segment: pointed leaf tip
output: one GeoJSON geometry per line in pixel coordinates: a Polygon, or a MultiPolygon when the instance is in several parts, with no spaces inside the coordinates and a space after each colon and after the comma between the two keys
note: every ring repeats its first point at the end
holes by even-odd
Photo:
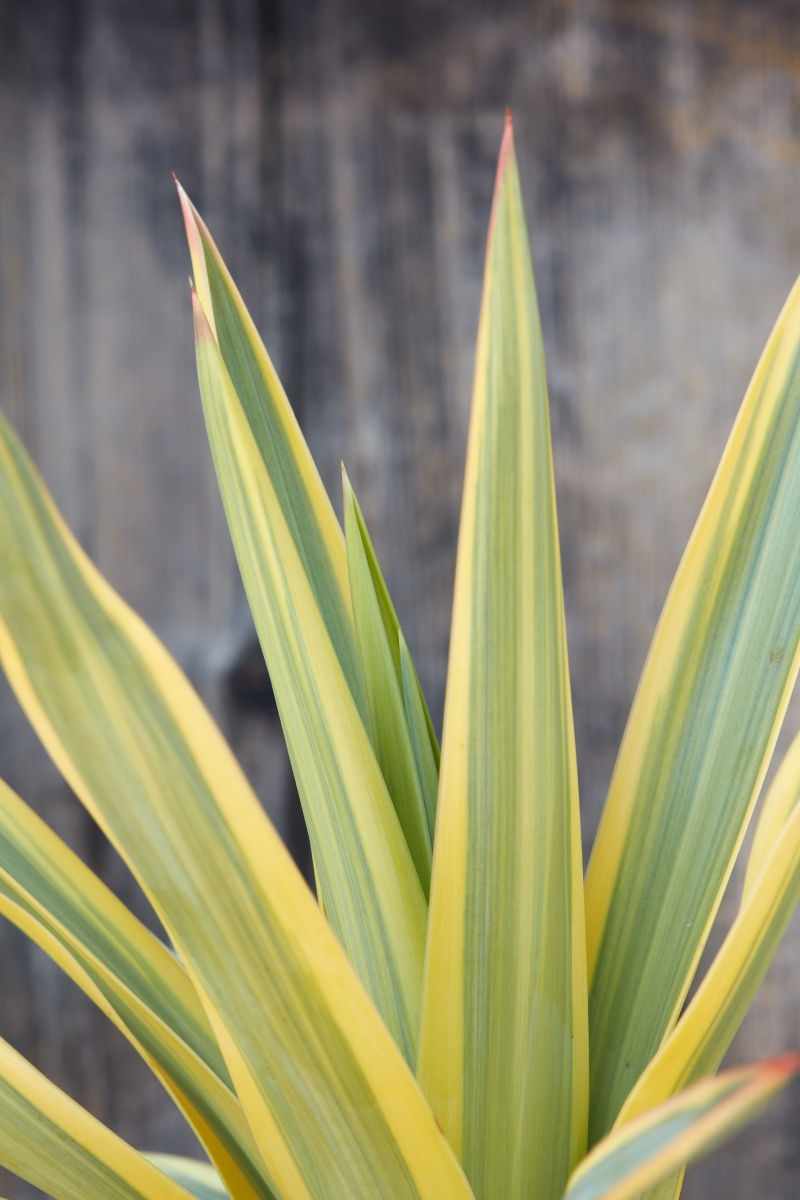
{"type": "Polygon", "coordinates": [[[764,1063],[763,1065],[765,1072],[780,1075],[790,1076],[800,1071],[800,1053],[789,1053],[764,1063]]]}
{"type": "Polygon", "coordinates": [[[201,303],[193,282],[190,279],[190,285],[193,313],[195,342],[198,347],[209,342],[215,342],[214,335],[205,312],[201,303]]]}
{"type": "Polygon", "coordinates": [[[512,113],[510,108],[507,108],[498,161],[497,179],[499,183],[510,163],[515,157],[514,144],[514,137],[512,113]]]}
{"type": "Polygon", "coordinates": [[[487,255],[492,244],[496,220],[496,215],[501,191],[509,170],[514,167],[516,162],[514,146],[513,123],[510,109],[507,109],[505,123],[498,158],[487,242],[487,255]]]}
{"type": "Polygon", "coordinates": [[[198,215],[184,189],[176,178],[176,185],[183,215],[194,275],[201,304],[209,325],[212,336],[216,339],[216,322],[210,289],[204,249],[200,231],[198,215]]]}

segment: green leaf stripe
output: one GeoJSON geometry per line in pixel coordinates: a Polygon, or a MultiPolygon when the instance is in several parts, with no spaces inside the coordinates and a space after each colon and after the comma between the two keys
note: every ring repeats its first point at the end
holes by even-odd
{"type": "Polygon", "coordinates": [[[176,1155],[157,1153],[148,1153],[144,1156],[162,1171],[177,1182],[199,1200],[227,1200],[228,1195],[219,1176],[211,1165],[200,1161],[176,1155]]]}
{"type": "Polygon", "coordinates": [[[418,1076],[479,1200],[559,1200],[570,1171],[585,1149],[588,1085],[584,922],[577,786],[543,348],[519,181],[508,124],[501,154],[488,247],[458,553],[445,715],[418,1076]]]}
{"type": "Polygon", "coordinates": [[[613,1132],[600,1142],[579,1166],[569,1181],[564,1200],[634,1200],[646,1192],[655,1199],[666,1200],[680,1187],[681,1168],[718,1147],[761,1111],[781,1091],[800,1068],[800,1057],[794,1055],[728,1072],[714,1079],[707,1079],[613,1132]]]}
{"type": "Polygon", "coordinates": [[[111,838],[143,886],[197,988],[265,1163],[281,1195],[303,1200],[337,1193],[359,1199],[469,1198],[469,1191],[413,1080],[314,901],[203,705],[159,642],[99,576],[68,533],[14,434],[0,419],[0,657],[18,697],[62,773],[111,838]]]}
{"type": "Polygon", "coordinates": [[[269,669],[305,814],[327,916],[393,1036],[412,1067],[416,1062],[427,905],[411,855],[366,731],[354,705],[255,443],[205,318],[195,298],[198,370],[205,416],[219,484],[244,584],[269,669]]]}
{"type": "Polygon", "coordinates": [[[47,1080],[8,1045],[0,1039],[0,1164],[58,1200],[190,1200],[187,1192],[145,1159],[47,1080]]]}
{"type": "Polygon", "coordinates": [[[203,221],[179,186],[200,294],[219,350],[252,433],[343,671],[364,722],[369,720],[354,635],[342,532],[291,407],[258,332],[203,221]]]}
{"type": "Polygon", "coordinates": [[[274,1191],[231,1083],[229,1073],[191,981],[172,953],[165,948],[37,816],[7,786],[0,781],[0,910],[54,958],[120,1028],[165,1084],[226,1178],[234,1197],[273,1199],[274,1191]]]}
{"type": "Polygon", "coordinates": [[[370,563],[377,565],[361,510],[343,468],[345,531],[352,603],[356,633],[368,704],[375,753],[426,898],[430,890],[432,840],[415,752],[407,720],[403,694],[402,664],[400,658],[400,632],[385,625],[370,563]]]}
{"type": "Polygon", "coordinates": [[[751,383],[721,463],[666,602],[644,670],[616,766],[586,880],[587,939],[590,986],[590,1043],[592,1047],[590,1145],[609,1129],[630,1090],[677,1019],[755,803],[797,673],[800,643],[800,540],[797,535],[800,486],[800,290],[796,285],[775,327],[751,383]]]}

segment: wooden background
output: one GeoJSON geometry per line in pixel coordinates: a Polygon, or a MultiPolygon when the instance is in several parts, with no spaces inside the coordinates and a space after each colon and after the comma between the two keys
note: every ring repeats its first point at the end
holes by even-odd
{"type": "MultiPolygon", "coordinates": [[[[168,643],[217,715],[272,816],[302,861],[307,854],[282,739],[239,584],[205,441],[194,373],[185,243],[170,174],[175,169],[208,221],[272,352],[337,505],[339,460],[346,459],[437,721],[441,715],[458,513],[485,234],[504,108],[512,104],[547,349],[586,848],[591,843],[627,711],[661,604],[761,347],[800,266],[800,39],[796,6],[776,0],[536,3],[427,0],[0,0],[0,402],[26,441],[70,523],[101,569],[168,643]]],[[[138,1147],[193,1153],[193,1140],[157,1083],[106,1020],[15,929],[0,927],[0,1032],[68,1091],[138,1147]]],[[[5,688],[0,694],[0,772],[147,920],[147,906],[124,868],[56,775],[5,688]]],[[[687,1177],[686,1198],[796,1197],[800,1183],[800,1087],[749,1131],[687,1177]]],[[[800,925],[795,922],[729,1058],[734,1063],[800,1046],[800,925]]],[[[0,1185],[12,1198],[34,1194],[8,1177],[0,1185]]],[[[729,921],[740,877],[720,921],[729,921]]]]}

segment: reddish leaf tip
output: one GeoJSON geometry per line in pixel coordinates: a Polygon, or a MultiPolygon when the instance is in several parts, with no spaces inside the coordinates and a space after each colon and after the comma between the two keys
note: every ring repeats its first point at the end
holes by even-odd
{"type": "Polygon", "coordinates": [[[775,1058],[763,1064],[765,1070],[783,1075],[790,1075],[800,1071],[800,1053],[794,1053],[786,1054],[775,1058]]]}
{"type": "Polygon", "coordinates": [[[193,284],[191,286],[191,295],[193,311],[195,339],[198,346],[204,343],[209,342],[213,343],[215,339],[209,323],[193,284]]]}
{"type": "Polygon", "coordinates": [[[515,157],[514,149],[513,122],[510,107],[506,112],[506,118],[499,152],[492,206],[489,225],[488,240],[488,245],[491,245],[499,196],[507,170],[513,165],[515,157]]]}
{"type": "Polygon", "coordinates": [[[506,116],[498,160],[497,175],[497,187],[499,187],[503,176],[514,156],[514,144],[513,121],[510,107],[506,112],[506,116]]]}

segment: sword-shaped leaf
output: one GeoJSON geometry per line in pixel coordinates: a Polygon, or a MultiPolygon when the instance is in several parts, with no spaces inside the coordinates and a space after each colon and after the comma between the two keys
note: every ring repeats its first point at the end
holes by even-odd
{"type": "MultiPolygon", "coordinates": [[[[131,867],[164,924],[201,999],[261,1153],[280,1194],[293,1200],[319,1200],[332,1194],[367,1200],[383,1195],[399,1200],[469,1200],[471,1193],[412,1076],[338,942],[202,703],[164,647],[100,576],[69,533],[20,444],[4,420],[0,419],[0,659],[21,703],[61,772],[131,867]]],[[[419,886],[398,827],[398,837],[417,890],[419,886]]],[[[350,719],[366,735],[351,702],[350,719]]]]}
{"type": "Polygon", "coordinates": [[[588,1085],[584,918],[577,784],[544,359],[524,213],[509,120],[501,149],[487,254],[456,574],[424,992],[419,1079],[480,1200],[557,1200],[585,1145],[588,1085]]]}
{"type": "Polygon", "coordinates": [[[618,1125],[659,1104],[698,1079],[715,1073],[751,1004],[771,962],[800,897],[800,739],[796,738],[777,774],[765,802],[754,848],[766,852],[760,871],[745,890],[739,913],[696,993],[674,1029],[631,1091],[618,1117],[618,1125]],[[777,824],[778,813],[783,817],[783,825],[777,824]]]}
{"type": "Polygon", "coordinates": [[[427,905],[408,846],[370,741],[352,697],[251,430],[197,297],[193,292],[199,380],[207,428],[223,502],[251,610],[267,660],[307,824],[327,917],[389,1028],[413,1068],[416,1061],[427,905]]]}
{"type": "Polygon", "coordinates": [[[372,737],[375,753],[426,898],[430,890],[432,832],[429,828],[424,795],[405,711],[399,633],[387,633],[368,557],[367,545],[372,549],[364,519],[346,473],[343,468],[344,523],[354,622],[370,717],[372,737]],[[398,672],[393,655],[393,642],[397,646],[398,672]]]}
{"type": "Polygon", "coordinates": [[[434,837],[440,758],[440,750],[427,703],[383,576],[363,515],[356,502],[361,539],[381,617],[391,653],[395,672],[402,689],[405,708],[423,793],[431,842],[434,837]]]}
{"type": "Polygon", "coordinates": [[[653,640],[619,754],[586,880],[587,943],[590,989],[590,1043],[592,1048],[590,1145],[610,1128],[631,1088],[677,1020],[749,820],[797,674],[800,639],[800,538],[797,533],[800,487],[800,287],[795,285],[759,362],[711,488],[675,578],[653,640]]]}
{"type": "Polygon", "coordinates": [[[197,290],[202,307],[238,397],[319,610],[362,718],[369,720],[354,635],[343,534],[305,440],[267,351],[209,232],[182,187],[178,185],[197,290]]]}
{"type": "Polygon", "coordinates": [[[680,1169],[717,1148],[760,1112],[786,1085],[800,1067],[800,1057],[795,1055],[727,1072],[713,1079],[705,1080],[605,1137],[579,1166],[570,1179],[563,1200],[633,1200],[680,1169]]]}
{"type": "Polygon", "coordinates": [[[57,962],[123,1032],[163,1082],[195,1130],[226,1181],[233,1200],[272,1200],[274,1192],[197,993],[179,962],[32,811],[0,781],[0,911],[39,944],[57,962]]]}
{"type": "Polygon", "coordinates": [[[187,1192],[109,1130],[42,1075],[6,1043],[0,1039],[0,1164],[58,1200],[192,1200],[187,1192]]]}

